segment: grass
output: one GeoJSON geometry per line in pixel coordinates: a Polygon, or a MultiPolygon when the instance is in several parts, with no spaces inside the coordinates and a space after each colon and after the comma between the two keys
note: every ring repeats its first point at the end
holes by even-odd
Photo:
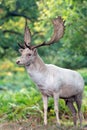
{"type": "MultiPolygon", "coordinates": [[[[16,65],[15,63],[8,60],[4,60],[4,62],[0,62],[1,67],[0,68],[0,106],[0,122],[15,121],[19,121],[24,119],[24,120],[32,118],[32,117],[37,120],[41,123],[42,123],[43,113],[43,107],[42,98],[40,93],[37,89],[33,82],[31,80],[28,75],[25,71],[25,69],[21,67],[21,68],[16,65]]],[[[60,117],[65,123],[67,120],[71,120],[71,115],[65,104],[63,100],[59,100],[60,117]]],[[[48,116],[48,121],[50,122],[54,122],[55,124],[55,116],[53,99],[51,98],[49,99],[48,116]]],[[[85,120],[87,117],[87,99],[87,86],[85,86],[84,94],[83,99],[83,103],[82,110],[84,114],[85,120]]],[[[81,73],[84,78],[86,83],[87,83],[87,70],[86,68],[84,69],[77,70],[81,73]]]]}

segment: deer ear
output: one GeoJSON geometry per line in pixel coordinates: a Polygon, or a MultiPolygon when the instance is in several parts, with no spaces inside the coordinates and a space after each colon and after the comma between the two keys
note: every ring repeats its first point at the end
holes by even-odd
{"type": "Polygon", "coordinates": [[[37,54],[37,49],[36,48],[33,50],[34,52],[35,57],[37,54]]]}
{"type": "Polygon", "coordinates": [[[19,49],[19,52],[22,53],[23,51],[23,49],[19,49]]]}

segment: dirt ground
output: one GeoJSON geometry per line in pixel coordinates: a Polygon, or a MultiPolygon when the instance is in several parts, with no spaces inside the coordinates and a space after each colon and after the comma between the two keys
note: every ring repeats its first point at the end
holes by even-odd
{"type": "Polygon", "coordinates": [[[63,126],[59,127],[59,126],[55,124],[51,125],[53,124],[45,126],[43,125],[36,125],[34,122],[32,123],[25,121],[27,122],[23,121],[21,122],[17,122],[5,123],[1,123],[0,126],[0,130],[87,130],[87,126],[83,127],[85,128],[80,128],[69,126],[63,126]]]}

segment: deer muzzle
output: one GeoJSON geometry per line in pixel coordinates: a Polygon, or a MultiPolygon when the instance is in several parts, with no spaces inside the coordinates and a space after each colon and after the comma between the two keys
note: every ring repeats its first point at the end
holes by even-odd
{"type": "Polygon", "coordinates": [[[18,60],[17,59],[16,64],[20,64],[20,61],[18,60]]]}

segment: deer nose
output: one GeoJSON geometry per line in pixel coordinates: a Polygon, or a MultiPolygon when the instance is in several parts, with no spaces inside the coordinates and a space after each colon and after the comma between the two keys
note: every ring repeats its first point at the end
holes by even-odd
{"type": "Polygon", "coordinates": [[[15,62],[18,64],[21,62],[19,60],[15,62]]]}

